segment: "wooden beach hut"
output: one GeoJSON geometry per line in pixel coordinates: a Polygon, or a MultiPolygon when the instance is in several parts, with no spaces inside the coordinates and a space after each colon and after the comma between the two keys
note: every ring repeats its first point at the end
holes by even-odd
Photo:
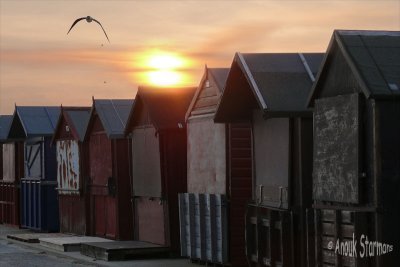
{"type": "Polygon", "coordinates": [[[126,130],[132,140],[132,186],[135,209],[135,240],[145,241],[170,247],[174,251],[179,252],[179,222],[178,193],[186,192],[187,184],[187,168],[187,152],[185,115],[194,93],[194,88],[164,88],[140,87],[136,96],[135,105],[131,112],[126,130]]]}
{"type": "Polygon", "coordinates": [[[188,193],[180,196],[181,254],[197,261],[235,266],[247,266],[247,261],[245,255],[245,217],[246,203],[251,199],[252,175],[252,152],[251,141],[252,137],[251,126],[247,121],[230,124],[214,123],[215,112],[228,76],[229,68],[206,68],[202,78],[186,114],[188,146],[188,193]]]}
{"type": "Polygon", "coordinates": [[[89,235],[89,216],[88,211],[89,205],[87,189],[89,175],[88,170],[89,159],[87,143],[83,142],[90,113],[90,107],[61,107],[61,111],[53,138],[53,145],[56,146],[57,168],[57,187],[59,204],[60,226],[60,232],[81,235],[89,235]]]}
{"type": "Polygon", "coordinates": [[[0,223],[18,227],[20,223],[19,217],[20,219],[19,191],[19,183],[23,173],[23,157],[18,155],[23,155],[23,142],[8,139],[8,133],[13,115],[1,115],[0,118],[0,223]]]}
{"type": "Polygon", "coordinates": [[[396,266],[400,260],[400,210],[398,206],[400,200],[400,31],[357,31],[335,30],[333,34],[320,71],[309,98],[308,106],[314,108],[313,204],[314,215],[310,221],[314,223],[314,239],[310,243],[310,259],[315,259],[315,266],[327,265],[342,266],[396,266]],[[354,252],[336,250],[337,243],[341,249],[346,240],[354,240],[357,244],[354,252]],[[327,246],[331,241],[334,246],[327,246]]]}
{"type": "Polygon", "coordinates": [[[252,201],[248,203],[246,213],[246,255],[250,266],[306,266],[307,245],[306,228],[306,209],[311,207],[312,141],[312,112],[305,108],[307,97],[310,91],[323,55],[316,53],[247,54],[237,53],[234,58],[227,80],[226,85],[217,109],[215,117],[216,122],[232,123],[245,120],[250,121],[252,125],[253,166],[252,201]]]}
{"type": "Polygon", "coordinates": [[[90,207],[89,211],[90,231],[91,235],[113,239],[122,240],[129,240],[133,239],[133,229],[131,193],[130,162],[130,148],[129,139],[125,138],[124,131],[130,111],[134,103],[134,100],[124,99],[94,99],[84,140],[88,144],[89,156],[89,178],[87,181],[87,188],[90,195],[90,207]]]}
{"type": "Polygon", "coordinates": [[[24,161],[24,174],[20,180],[20,189],[21,227],[41,231],[51,232],[59,230],[58,202],[56,188],[57,187],[56,158],[55,147],[51,147],[51,141],[60,111],[60,107],[36,106],[16,106],[8,135],[8,139],[19,140],[24,142],[23,154],[19,153],[16,162],[24,161]]]}

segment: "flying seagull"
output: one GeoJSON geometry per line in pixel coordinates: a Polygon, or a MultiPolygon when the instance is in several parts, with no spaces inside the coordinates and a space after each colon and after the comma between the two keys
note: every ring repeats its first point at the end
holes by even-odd
{"type": "Polygon", "coordinates": [[[80,21],[84,19],[89,23],[93,21],[97,22],[99,24],[103,31],[108,41],[110,42],[105,30],[104,29],[100,22],[99,21],[95,19],[90,16],[85,16],[87,17],[82,17],[75,20],[69,30],[67,34],[68,34],[75,25],[80,21]]]}

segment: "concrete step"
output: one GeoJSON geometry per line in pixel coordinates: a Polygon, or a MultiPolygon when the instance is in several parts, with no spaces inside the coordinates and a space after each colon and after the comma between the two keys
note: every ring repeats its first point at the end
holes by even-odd
{"type": "Polygon", "coordinates": [[[32,243],[39,243],[39,239],[41,238],[52,237],[70,237],[71,235],[64,234],[60,233],[21,233],[17,234],[9,234],[8,233],[7,238],[23,242],[32,243]]]}
{"type": "Polygon", "coordinates": [[[170,249],[167,247],[147,242],[137,241],[116,241],[112,242],[88,243],[81,243],[81,254],[97,259],[109,261],[114,261],[134,259],[148,258],[152,258],[169,257],[169,253],[170,249]]]}
{"type": "Polygon", "coordinates": [[[112,242],[114,241],[110,240],[104,238],[87,236],[70,236],[68,237],[49,237],[41,238],[39,239],[40,243],[40,245],[53,249],[64,252],[69,252],[80,251],[81,249],[81,245],[82,243],[105,242],[112,242]]]}

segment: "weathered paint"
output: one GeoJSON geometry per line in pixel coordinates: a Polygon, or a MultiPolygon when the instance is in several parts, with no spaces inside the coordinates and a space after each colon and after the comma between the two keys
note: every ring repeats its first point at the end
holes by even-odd
{"type": "Polygon", "coordinates": [[[80,167],[79,146],[78,141],[74,140],[61,140],[57,142],[57,161],[58,165],[57,169],[57,173],[58,189],[60,194],[79,194],[80,186],[80,167]]]}
{"type": "Polygon", "coordinates": [[[319,99],[315,101],[314,124],[315,137],[314,148],[313,195],[315,200],[340,202],[349,203],[359,203],[359,178],[360,170],[359,166],[361,158],[359,156],[360,129],[359,114],[359,93],[346,95],[319,99]]]}
{"type": "Polygon", "coordinates": [[[215,124],[212,119],[212,116],[207,118],[197,119],[189,119],[187,128],[188,142],[188,150],[187,154],[188,162],[188,191],[194,193],[226,194],[226,147],[225,124],[215,124]]]}
{"type": "Polygon", "coordinates": [[[13,143],[6,143],[2,145],[3,161],[3,167],[2,180],[6,182],[14,182],[15,180],[15,144],[13,143]]]}

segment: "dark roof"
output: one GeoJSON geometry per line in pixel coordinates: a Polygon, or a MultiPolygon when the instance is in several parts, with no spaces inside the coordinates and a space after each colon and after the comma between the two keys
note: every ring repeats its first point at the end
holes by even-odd
{"type": "Polygon", "coordinates": [[[14,138],[14,132],[12,128],[17,124],[22,127],[22,133],[18,133],[19,136],[31,137],[48,136],[53,135],[57,122],[60,112],[60,107],[50,106],[16,106],[11,127],[10,126],[9,138],[14,138]]]}
{"type": "Polygon", "coordinates": [[[107,134],[108,138],[112,139],[117,138],[124,138],[124,131],[126,127],[130,113],[135,101],[132,99],[96,99],[93,104],[92,111],[93,113],[93,107],[94,107],[107,134]]]}
{"type": "Polygon", "coordinates": [[[224,91],[218,106],[216,117],[216,121],[220,121],[224,115],[229,113],[229,109],[236,108],[240,108],[240,99],[233,100],[239,96],[234,92],[244,88],[238,88],[241,80],[245,79],[248,88],[251,92],[257,102],[258,106],[266,112],[286,113],[289,112],[301,112],[306,111],[305,104],[321,62],[323,58],[323,53],[267,53],[245,54],[237,53],[234,58],[231,69],[229,73],[224,91]],[[237,102],[233,105],[231,101],[237,102]]]}
{"type": "Polygon", "coordinates": [[[318,92],[320,86],[319,81],[328,68],[327,62],[337,47],[342,53],[346,61],[360,85],[363,92],[367,98],[372,98],[400,96],[400,31],[363,31],[341,30],[334,30],[332,38],[325,57],[324,62],[318,75],[317,80],[309,97],[309,106],[318,92]]]}
{"type": "Polygon", "coordinates": [[[7,140],[9,128],[12,120],[13,115],[0,115],[0,142],[3,142],[7,140]]]}
{"type": "Polygon", "coordinates": [[[72,124],[78,134],[79,139],[81,142],[84,138],[84,134],[85,136],[86,129],[90,115],[90,108],[86,108],[81,110],[77,110],[71,109],[72,110],[67,109],[66,112],[71,121],[71,126],[72,124]]]}
{"type": "Polygon", "coordinates": [[[178,128],[185,127],[185,114],[193,97],[196,88],[192,87],[176,88],[139,87],[136,97],[137,104],[132,110],[129,120],[129,127],[127,127],[127,131],[132,130],[130,128],[135,125],[137,116],[140,108],[147,108],[151,122],[157,130],[178,128]]]}
{"type": "Polygon", "coordinates": [[[229,73],[229,68],[207,68],[207,69],[214,79],[217,84],[219,90],[222,92],[225,86],[226,81],[229,73]]]}
{"type": "Polygon", "coordinates": [[[86,130],[90,115],[90,107],[61,107],[61,111],[57,126],[55,131],[54,138],[56,138],[62,124],[61,122],[63,117],[71,128],[71,131],[74,138],[80,141],[83,141],[86,130]]]}

